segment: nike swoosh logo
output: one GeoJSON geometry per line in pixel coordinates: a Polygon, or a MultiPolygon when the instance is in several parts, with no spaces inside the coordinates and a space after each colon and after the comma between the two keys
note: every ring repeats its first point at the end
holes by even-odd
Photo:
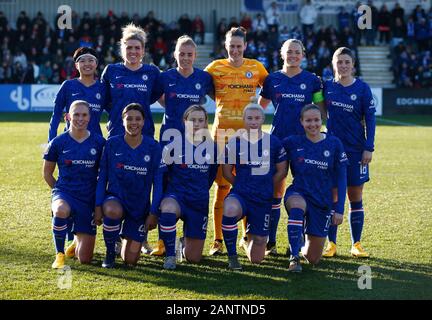
{"type": "Polygon", "coordinates": [[[115,156],[121,156],[123,154],[121,153],[115,153],[115,156]]]}
{"type": "Polygon", "coordinates": [[[274,88],[281,86],[280,85],[279,83],[278,85],[274,85],[274,88]]]}
{"type": "Polygon", "coordinates": [[[63,150],[63,154],[70,152],[72,150],[63,150]]]}
{"type": "Polygon", "coordinates": [[[180,155],[179,158],[183,158],[184,155],[180,155]]]}
{"type": "Polygon", "coordinates": [[[303,149],[297,149],[298,152],[301,151],[305,150],[303,149]]]}
{"type": "Polygon", "coordinates": [[[171,87],[175,85],[176,84],[169,84],[169,87],[171,87]]]}
{"type": "Polygon", "coordinates": [[[79,93],[73,93],[72,96],[80,95],[79,94],[79,93]]]}
{"type": "Polygon", "coordinates": [[[117,76],[114,78],[118,79],[124,77],[122,76],[117,76]]]}
{"type": "Polygon", "coordinates": [[[246,152],[242,152],[237,154],[240,156],[246,154],[244,153],[246,152]]]}
{"type": "Polygon", "coordinates": [[[334,93],[331,91],[326,92],[329,94],[330,94],[334,93]]]}

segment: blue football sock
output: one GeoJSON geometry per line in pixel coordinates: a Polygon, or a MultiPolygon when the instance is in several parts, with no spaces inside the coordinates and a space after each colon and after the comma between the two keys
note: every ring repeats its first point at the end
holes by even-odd
{"type": "Polygon", "coordinates": [[[222,229],[223,235],[227,250],[229,256],[237,255],[237,250],[236,245],[238,233],[237,218],[235,217],[231,217],[223,216],[222,221],[222,229]]]}
{"type": "Polygon", "coordinates": [[[362,201],[358,201],[360,202],[350,202],[350,222],[351,234],[352,242],[353,244],[360,241],[364,223],[364,211],[362,201]]]}
{"type": "Polygon", "coordinates": [[[331,241],[336,244],[337,235],[338,227],[337,225],[330,225],[329,228],[328,233],[328,237],[329,241],[331,241]]]}
{"type": "Polygon", "coordinates": [[[159,236],[164,242],[166,250],[166,256],[175,256],[176,232],[176,222],[177,218],[175,213],[170,213],[162,212],[159,219],[159,236]]]}
{"type": "Polygon", "coordinates": [[[103,221],[103,232],[104,240],[106,245],[107,253],[114,254],[115,252],[115,244],[118,238],[119,238],[121,223],[121,219],[112,219],[104,216],[103,221]]]}
{"type": "Polygon", "coordinates": [[[74,239],[74,234],[72,232],[73,225],[73,221],[72,217],[70,217],[68,218],[67,227],[67,240],[69,241],[73,241],[74,239]]]}
{"type": "Polygon", "coordinates": [[[64,249],[67,232],[67,225],[68,219],[61,218],[57,217],[53,217],[52,221],[53,237],[55,245],[56,251],[56,253],[60,253],[58,252],[64,253],[64,249]]]}
{"type": "Polygon", "coordinates": [[[298,256],[303,240],[303,231],[304,211],[299,208],[293,208],[289,211],[288,228],[288,236],[290,247],[291,255],[298,256]]]}
{"type": "Polygon", "coordinates": [[[269,238],[268,242],[271,243],[276,243],[277,232],[278,224],[280,219],[281,203],[281,198],[273,198],[271,216],[270,214],[269,233],[269,238]]]}

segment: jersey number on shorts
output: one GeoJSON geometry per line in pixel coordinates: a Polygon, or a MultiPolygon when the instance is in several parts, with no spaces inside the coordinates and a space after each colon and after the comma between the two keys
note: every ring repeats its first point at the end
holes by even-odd
{"type": "Polygon", "coordinates": [[[204,222],[202,228],[205,232],[207,230],[208,218],[209,217],[204,217],[203,221],[204,219],[204,222]]]}
{"type": "Polygon", "coordinates": [[[268,230],[269,228],[270,218],[270,214],[266,214],[264,218],[265,222],[264,221],[264,226],[265,230],[268,230]]]}
{"type": "Polygon", "coordinates": [[[367,174],[368,166],[366,165],[360,165],[360,175],[365,175],[367,174]]]}

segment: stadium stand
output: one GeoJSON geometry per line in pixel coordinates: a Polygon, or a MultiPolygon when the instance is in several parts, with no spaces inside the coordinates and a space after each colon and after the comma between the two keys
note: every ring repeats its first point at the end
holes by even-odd
{"type": "MultiPolygon", "coordinates": [[[[336,47],[345,46],[352,48],[362,66],[357,65],[357,74],[368,76],[368,68],[374,70],[373,62],[368,61],[371,57],[385,68],[380,76],[381,83],[388,81],[398,87],[427,87],[432,85],[432,8],[427,12],[419,5],[408,16],[397,3],[391,10],[384,5],[378,10],[371,2],[372,13],[376,18],[371,30],[362,31],[354,27],[357,22],[358,14],[355,8],[351,13],[342,7],[337,17],[337,26],[329,25],[315,25],[314,29],[307,28],[304,34],[300,25],[289,28],[285,25],[267,24],[265,12],[257,13],[254,17],[243,12],[239,17],[221,18],[216,27],[214,38],[206,36],[206,22],[199,15],[191,19],[186,13],[179,16],[178,20],[169,23],[159,20],[151,10],[144,17],[126,12],[117,13],[111,10],[104,16],[99,13],[91,14],[87,12],[73,14],[73,25],[78,27],[71,30],[61,30],[52,27],[42,12],[38,12],[34,17],[29,17],[23,10],[14,23],[0,11],[0,83],[55,84],[77,76],[72,57],[73,51],[80,46],[90,46],[96,49],[100,56],[99,71],[101,72],[106,64],[120,61],[117,45],[121,32],[121,27],[131,22],[143,27],[149,34],[147,46],[146,63],[155,63],[162,71],[174,66],[172,55],[176,39],[183,34],[193,36],[199,46],[199,67],[203,67],[212,59],[224,57],[224,34],[230,27],[241,25],[248,30],[248,46],[245,57],[255,58],[262,62],[269,72],[280,69],[282,63],[279,52],[282,43],[289,38],[301,39],[306,47],[307,56],[302,67],[325,78],[331,78],[331,56],[336,47]],[[367,45],[366,50],[362,59],[360,47],[367,45]],[[388,72],[387,79],[381,78],[388,72]],[[370,64],[363,67],[363,61],[370,64]],[[200,55],[200,47],[204,51],[200,55]],[[369,47],[376,47],[375,51],[369,47]]],[[[372,76],[368,81],[375,81],[372,76]]]]}

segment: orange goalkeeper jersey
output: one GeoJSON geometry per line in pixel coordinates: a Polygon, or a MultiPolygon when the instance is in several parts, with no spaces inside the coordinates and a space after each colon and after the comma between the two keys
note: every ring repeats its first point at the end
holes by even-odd
{"type": "Polygon", "coordinates": [[[230,65],[227,59],[222,59],[216,60],[209,64],[205,69],[212,76],[215,89],[215,93],[216,111],[215,118],[212,130],[214,135],[217,129],[227,129],[231,128],[237,130],[243,127],[243,120],[242,115],[244,107],[251,102],[251,98],[255,97],[257,86],[262,87],[265,79],[268,73],[262,64],[258,60],[244,58],[244,62],[242,66],[238,67],[234,67],[230,65]]]}

